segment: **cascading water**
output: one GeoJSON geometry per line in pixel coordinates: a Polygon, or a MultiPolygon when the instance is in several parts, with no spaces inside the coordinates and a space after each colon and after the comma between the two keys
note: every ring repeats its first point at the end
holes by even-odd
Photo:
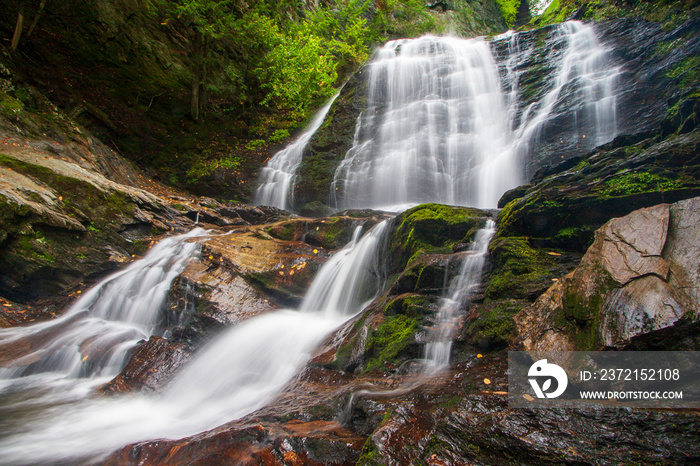
{"type": "Polygon", "coordinates": [[[275,154],[261,171],[258,188],[255,194],[255,204],[272,206],[287,210],[293,208],[293,194],[297,172],[302,160],[303,153],[310,139],[323,122],[331,106],[338,94],[336,94],[316,115],[308,127],[295,142],[275,154]]]}
{"type": "MultiPolygon", "coordinates": [[[[387,227],[384,222],[337,254],[322,267],[298,312],[286,310],[250,319],[220,336],[197,355],[160,396],[107,399],[88,398],[93,388],[117,373],[129,348],[138,340],[159,331],[159,317],[152,312],[160,308],[166,292],[194,249],[184,254],[167,248],[177,243],[182,250],[195,246],[185,240],[158,243],[147,257],[153,265],[142,269],[139,261],[89,292],[61,319],[27,328],[0,331],[0,345],[14,348],[35,347],[1,371],[0,396],[14,401],[0,409],[0,454],[4,464],[71,461],[99,456],[129,443],[162,437],[179,438],[204,431],[245,415],[270,402],[308,360],[314,347],[330,332],[359,311],[379,291],[377,251],[387,227]]],[[[595,134],[587,134],[587,144],[601,144],[616,134],[614,86],[619,71],[610,67],[591,27],[575,21],[560,26],[556,33],[563,46],[555,56],[555,79],[541,100],[518,112],[518,61],[521,57],[515,33],[506,67],[507,82],[503,84],[488,44],[481,39],[467,40],[431,37],[388,42],[371,65],[368,107],[358,118],[353,146],[336,171],[332,190],[338,207],[387,207],[428,202],[493,207],[503,192],[525,180],[520,164],[535,148],[545,126],[565,93],[578,96],[577,121],[592,120],[595,134]]],[[[443,303],[425,349],[427,373],[447,366],[453,336],[450,327],[479,280],[493,226],[489,224],[478,235],[443,303]]],[[[294,182],[304,148],[330,108],[331,100],[297,142],[274,156],[262,174],[255,202],[290,209],[294,182]]]]}
{"type": "Polygon", "coordinates": [[[412,40],[391,41],[380,50],[370,67],[368,106],[358,119],[353,145],[336,170],[331,190],[332,199],[339,208],[387,208],[431,202],[494,208],[502,193],[525,181],[522,165],[537,147],[544,127],[553,117],[565,91],[580,108],[576,115],[580,128],[590,127],[593,134],[580,134],[584,147],[589,148],[610,141],[617,133],[615,113],[615,84],[620,71],[611,65],[591,26],[573,20],[559,26],[552,40],[562,43],[561,52],[555,53],[555,75],[549,90],[542,99],[529,105],[523,112],[516,127],[518,97],[518,66],[532,51],[528,49],[520,50],[518,34],[510,33],[499,38],[509,41],[504,76],[500,78],[497,64],[487,43],[480,39],[466,40],[428,36],[412,40]]]}
{"type": "Polygon", "coordinates": [[[338,206],[344,208],[366,207],[383,208],[426,202],[479,206],[493,206],[500,194],[520,181],[516,164],[510,158],[507,113],[496,66],[488,44],[480,39],[467,40],[427,36],[413,40],[389,41],[378,53],[370,68],[368,106],[358,120],[354,144],[336,171],[332,188],[338,206]]]}
{"type": "Polygon", "coordinates": [[[43,378],[46,372],[50,378],[64,378],[113,377],[118,373],[130,348],[138,341],[156,333],[163,317],[162,311],[172,282],[182,271],[186,265],[199,251],[200,246],[187,240],[205,233],[203,229],[196,229],[186,234],[165,239],[154,246],[145,257],[103,280],[83,296],[61,317],[50,321],[29,326],[0,330],[0,351],[20,352],[21,356],[13,360],[12,367],[0,369],[0,378],[11,381],[28,375],[43,378]]]}
{"type": "Polygon", "coordinates": [[[269,402],[308,360],[311,352],[327,334],[361,310],[364,304],[380,290],[378,251],[387,229],[387,222],[382,222],[359,240],[359,229],[350,244],[331,258],[318,273],[299,311],[286,310],[253,318],[235,327],[205,347],[172,382],[159,398],[137,396],[127,398],[82,400],[81,404],[55,407],[43,415],[12,428],[13,435],[0,440],[0,450],[4,464],[66,461],[78,458],[95,458],[128,443],[162,437],[180,438],[210,429],[254,411],[269,402]]]}
{"type": "Polygon", "coordinates": [[[451,281],[447,295],[442,300],[441,305],[437,314],[435,326],[431,330],[428,337],[429,341],[426,345],[424,354],[425,364],[425,372],[432,373],[442,370],[448,366],[453,339],[457,328],[457,321],[462,312],[462,308],[468,301],[476,288],[480,285],[489,243],[495,232],[495,221],[488,219],[484,228],[478,231],[468,251],[462,260],[459,273],[451,281]]]}
{"type": "Polygon", "coordinates": [[[577,126],[592,128],[593,134],[578,134],[578,139],[584,142],[582,146],[589,149],[612,140],[617,133],[615,94],[616,85],[620,72],[619,68],[611,66],[606,50],[600,45],[592,26],[576,21],[570,21],[558,25],[553,39],[554,43],[561,43],[563,50],[560,54],[551,87],[541,101],[532,103],[524,110],[522,120],[515,136],[517,150],[521,156],[530,153],[538,143],[544,127],[551,118],[565,90],[575,97],[570,103],[570,107],[580,107],[576,114],[577,126]]]}

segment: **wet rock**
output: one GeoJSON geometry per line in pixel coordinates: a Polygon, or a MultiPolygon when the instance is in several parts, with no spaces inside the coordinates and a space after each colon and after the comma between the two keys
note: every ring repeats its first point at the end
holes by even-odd
{"type": "MultiPolygon", "coordinates": [[[[227,272],[241,277],[245,282],[264,294],[269,299],[282,306],[297,306],[303,297],[318,269],[329,258],[326,250],[298,241],[285,241],[275,239],[265,233],[271,227],[264,225],[260,227],[245,227],[227,234],[210,237],[204,241],[204,257],[211,263],[207,268],[213,270],[218,267],[223,267],[227,272]]],[[[219,282],[219,278],[213,277],[212,280],[219,282]]]]}
{"type": "Polygon", "coordinates": [[[359,457],[363,439],[337,423],[330,421],[291,421],[284,423],[272,423],[263,421],[254,423],[248,422],[236,422],[212,432],[181,440],[169,440],[152,443],[145,443],[126,447],[107,458],[104,464],[163,463],[174,465],[207,464],[274,465],[354,465],[359,457]]]}
{"type": "MultiPolygon", "coordinates": [[[[114,269],[133,255],[143,254],[152,238],[173,228],[191,225],[189,221],[170,208],[167,201],[131,184],[123,184],[107,178],[104,173],[113,174],[114,154],[89,152],[87,143],[80,154],[82,158],[74,160],[45,153],[33,147],[31,138],[27,144],[9,146],[0,157],[0,232],[0,293],[12,299],[26,304],[54,296],[66,296],[71,291],[114,269]]],[[[122,167],[124,172],[115,179],[132,182],[127,167],[122,167]]]]}
{"type": "Polygon", "coordinates": [[[108,394],[136,392],[152,393],[159,391],[164,388],[178,370],[191,358],[191,354],[184,345],[176,344],[157,336],[152,336],[146,341],[140,343],[134,350],[129,362],[118,376],[100,388],[100,392],[108,394]]]}
{"type": "Polygon", "coordinates": [[[532,245],[584,252],[593,241],[593,232],[613,217],[620,217],[640,208],[679,201],[700,195],[699,162],[694,148],[700,140],[700,132],[696,131],[688,134],[672,136],[664,140],[650,139],[628,141],[623,138],[616,140],[581,159],[573,166],[566,163],[542,173],[533,185],[525,191],[525,195],[508,203],[499,214],[499,227],[498,236],[528,236],[532,245]]]}
{"type": "Polygon", "coordinates": [[[281,221],[266,228],[266,233],[275,238],[287,241],[302,241],[313,246],[318,246],[328,249],[337,249],[349,243],[358,227],[362,227],[362,231],[365,232],[382,220],[389,216],[369,210],[367,211],[355,211],[352,216],[340,214],[330,217],[316,219],[300,218],[281,221]]]}
{"type": "Polygon", "coordinates": [[[453,245],[457,243],[470,243],[476,231],[484,225],[489,213],[478,209],[446,206],[437,204],[424,204],[405,211],[396,217],[391,236],[389,240],[388,269],[392,273],[401,272],[409,262],[420,254],[444,254],[451,253],[453,245]]]}
{"type": "Polygon", "coordinates": [[[688,261],[687,251],[695,252],[700,234],[697,221],[700,210],[700,197],[670,205],[661,205],[636,211],[624,217],[611,220],[596,232],[596,239],[576,270],[556,283],[531,306],[524,309],[515,318],[520,342],[526,350],[591,350],[611,346],[622,346],[638,335],[670,326],[683,317],[694,320],[698,314],[697,294],[700,284],[697,280],[697,264],[688,261]],[[671,263],[677,271],[675,276],[688,278],[672,280],[670,276],[671,263]]]}

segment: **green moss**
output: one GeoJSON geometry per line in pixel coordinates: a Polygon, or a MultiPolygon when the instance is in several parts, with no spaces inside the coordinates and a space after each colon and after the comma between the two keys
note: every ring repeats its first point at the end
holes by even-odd
{"type": "Polygon", "coordinates": [[[391,316],[401,314],[411,317],[413,317],[424,314],[426,306],[429,304],[429,300],[425,296],[418,294],[404,294],[388,302],[385,306],[383,312],[387,316],[391,316]]]}
{"type": "Polygon", "coordinates": [[[13,120],[17,118],[19,114],[25,108],[22,102],[10,96],[4,92],[0,91],[0,115],[13,120]]]}
{"type": "Polygon", "coordinates": [[[414,334],[417,327],[417,319],[402,314],[388,317],[378,328],[374,330],[368,340],[367,347],[369,353],[373,355],[366,367],[367,371],[383,367],[385,363],[394,361],[399,354],[408,347],[409,344],[415,341],[414,334]]]}
{"type": "Polygon", "coordinates": [[[599,350],[602,344],[598,330],[600,326],[601,312],[607,294],[610,290],[614,289],[616,285],[610,274],[599,266],[591,273],[597,280],[595,287],[596,292],[591,296],[582,295],[580,290],[569,287],[564,294],[562,311],[559,315],[553,316],[552,325],[564,330],[571,338],[577,351],[588,351],[599,350]]]}
{"type": "Polygon", "coordinates": [[[493,265],[493,270],[488,279],[488,284],[485,291],[485,296],[489,299],[494,300],[518,298],[530,298],[533,293],[541,288],[543,283],[547,283],[549,270],[553,262],[547,254],[542,251],[536,250],[531,247],[527,238],[523,237],[501,237],[493,240],[489,246],[489,251],[493,265]]]}
{"type": "Polygon", "coordinates": [[[451,253],[453,244],[469,241],[469,233],[476,227],[482,226],[485,221],[485,213],[476,209],[454,207],[436,204],[424,204],[408,210],[400,215],[395,220],[395,228],[390,241],[390,255],[394,271],[401,270],[411,261],[420,256],[419,251],[432,254],[439,253],[451,253]]]}
{"type": "Polygon", "coordinates": [[[285,223],[273,225],[265,230],[271,236],[278,239],[285,241],[292,241],[296,239],[297,222],[285,222],[285,223]]]}
{"type": "Polygon", "coordinates": [[[693,56],[683,60],[671,70],[666,73],[666,77],[677,80],[682,88],[689,88],[700,82],[700,56],[693,56]]]}
{"type": "Polygon", "coordinates": [[[70,215],[80,221],[85,221],[87,217],[93,219],[93,228],[101,229],[110,224],[119,224],[123,217],[134,214],[135,204],[125,194],[115,191],[106,192],[85,181],[75,178],[61,175],[46,167],[29,163],[4,155],[0,153],[0,164],[20,173],[34,178],[49,186],[62,197],[62,207],[70,215]]]}
{"type": "Polygon", "coordinates": [[[369,436],[363,446],[361,454],[356,463],[356,466],[373,466],[378,464],[379,450],[370,437],[369,436]]]}
{"type": "Polygon", "coordinates": [[[478,318],[469,324],[466,331],[467,337],[467,342],[474,346],[486,349],[504,348],[508,346],[511,337],[515,329],[515,324],[513,318],[524,306],[523,302],[513,301],[502,302],[492,307],[486,306],[481,308],[482,310],[478,318]]]}
{"type": "Polygon", "coordinates": [[[603,187],[598,189],[603,196],[622,196],[645,192],[669,191],[681,187],[682,183],[678,180],[669,178],[658,174],[647,172],[628,172],[617,175],[606,181],[603,187]]]}

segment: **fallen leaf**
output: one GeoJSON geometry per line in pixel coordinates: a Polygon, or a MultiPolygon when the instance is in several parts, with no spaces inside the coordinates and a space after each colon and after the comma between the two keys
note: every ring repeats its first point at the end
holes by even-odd
{"type": "Polygon", "coordinates": [[[532,396],[528,394],[524,394],[523,397],[525,399],[528,401],[532,401],[536,400],[532,396]]]}
{"type": "Polygon", "coordinates": [[[481,354],[477,354],[477,358],[481,358],[484,356],[481,354]]]}
{"type": "Polygon", "coordinates": [[[560,253],[552,252],[548,252],[547,254],[554,256],[561,256],[561,254],[560,253]]]}
{"type": "Polygon", "coordinates": [[[488,385],[492,384],[491,383],[490,379],[486,378],[483,380],[484,384],[488,385]]]}

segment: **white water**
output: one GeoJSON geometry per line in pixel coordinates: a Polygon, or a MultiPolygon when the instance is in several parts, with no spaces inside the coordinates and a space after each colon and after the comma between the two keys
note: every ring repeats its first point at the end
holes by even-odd
{"type": "Polygon", "coordinates": [[[370,67],[368,107],[358,118],[353,145],[336,171],[331,189],[333,200],[338,208],[389,208],[393,206],[431,202],[494,208],[503,192],[525,182],[523,164],[537,148],[544,127],[555,114],[564,89],[578,94],[576,100],[581,107],[577,114],[581,127],[594,126],[593,134],[579,134],[586,148],[610,141],[617,133],[615,113],[615,89],[619,69],[612,67],[591,26],[573,20],[559,26],[553,40],[561,42],[561,52],[553,56],[555,71],[550,89],[539,102],[530,104],[515,128],[518,101],[518,65],[533,51],[519,49],[519,34],[510,33],[500,37],[508,40],[509,54],[504,65],[506,75],[501,79],[489,45],[481,39],[467,40],[426,36],[418,39],[388,42],[378,53],[370,67]]]}
{"type": "MultiPolygon", "coordinates": [[[[129,443],[158,438],[183,438],[245,415],[269,403],[308,360],[313,349],[330,332],[359,311],[378,290],[376,252],[387,225],[383,224],[335,255],[320,271],[299,312],[283,311],[254,318],[230,330],[201,351],[159,398],[140,396],[111,399],[90,399],[91,390],[118,372],[127,350],[134,342],[157,330],[157,318],[150,315],[167,289],[162,273],[158,279],[149,271],[129,280],[139,286],[117,288],[111,296],[107,284],[86,294],[90,306],[71,311],[62,319],[32,327],[46,344],[22,361],[25,366],[2,370],[7,380],[0,385],[0,396],[14,399],[10,408],[0,413],[0,456],[3,464],[71,461],[78,458],[94,458],[129,443]],[[144,292],[143,298],[127,298],[135,288],[144,292]]],[[[613,87],[618,71],[606,69],[605,55],[589,26],[571,22],[558,30],[565,45],[558,62],[556,76],[544,98],[526,109],[519,128],[511,128],[517,102],[517,75],[507,86],[502,85],[489,47],[481,40],[426,38],[391,42],[381,50],[370,71],[370,107],[359,116],[354,145],[336,173],[337,203],[344,207],[377,207],[432,202],[493,207],[501,194],[522,181],[522,157],[532,151],[567,85],[581,90],[582,118],[595,114],[596,135],[587,138],[597,144],[615,136],[613,87]]],[[[447,366],[453,334],[450,327],[480,277],[490,228],[481,232],[458,277],[452,281],[426,351],[429,371],[447,366]]],[[[293,184],[304,147],[324,118],[320,114],[295,149],[271,161],[258,194],[258,203],[292,207],[293,184]]],[[[0,333],[14,345],[29,335],[18,333],[0,333]]],[[[161,272],[173,266],[173,255],[162,258],[161,272]]],[[[505,67],[516,71],[517,60],[505,67]]]]}
{"type": "Polygon", "coordinates": [[[522,121],[515,137],[517,149],[521,155],[529,153],[540,140],[543,129],[561,101],[563,91],[568,87],[571,94],[578,94],[577,102],[581,108],[577,114],[578,126],[593,128],[593,134],[578,134],[578,139],[589,149],[612,140],[617,133],[615,93],[620,72],[619,68],[611,66],[607,51],[601,46],[592,27],[576,20],[559,24],[553,40],[562,44],[563,49],[550,88],[541,101],[530,104],[523,113],[522,121]]]}
{"type": "Polygon", "coordinates": [[[377,252],[386,230],[386,222],[378,225],[358,241],[359,229],[351,244],[336,254],[323,266],[305,298],[301,312],[286,310],[253,318],[235,327],[204,348],[173,381],[160,397],[137,396],[108,399],[82,399],[88,392],[76,393],[70,398],[64,397],[51,399],[59,405],[46,410],[22,424],[12,426],[13,435],[0,440],[0,454],[4,464],[68,461],[80,458],[96,458],[129,443],[158,438],[180,438],[210,429],[254,411],[268,403],[291,379],[308,360],[311,352],[327,334],[361,310],[366,301],[373,297],[381,285],[378,275],[377,252]]]}
{"type": "Polygon", "coordinates": [[[308,127],[299,138],[284,149],[276,153],[262,169],[260,174],[259,185],[255,195],[255,204],[272,206],[287,210],[291,209],[294,205],[293,193],[298,169],[301,163],[304,150],[313,135],[323,122],[325,117],[338,94],[336,94],[316,115],[308,127]]]}
{"type": "Polygon", "coordinates": [[[389,41],[378,53],[370,68],[368,108],[358,118],[354,144],[336,171],[333,186],[338,206],[344,208],[366,207],[379,208],[395,205],[428,202],[480,206],[495,206],[496,197],[519,182],[518,174],[507,150],[509,136],[505,106],[497,69],[488,44],[480,39],[467,40],[427,36],[418,39],[389,41]],[[492,176],[493,171],[499,173],[498,179],[492,176]]]}
{"type": "Polygon", "coordinates": [[[449,364],[451,350],[454,337],[457,330],[459,317],[464,314],[462,308],[468,302],[474,291],[480,285],[489,243],[495,232],[495,221],[488,219],[484,228],[478,231],[465,256],[463,257],[459,273],[451,281],[447,295],[442,300],[436,319],[435,327],[430,331],[424,354],[426,373],[434,373],[446,368],[449,364]]]}
{"type": "Polygon", "coordinates": [[[171,283],[182,271],[186,265],[199,251],[199,245],[187,241],[206,232],[201,229],[196,229],[186,234],[165,239],[156,244],[143,259],[134,262],[124,269],[108,277],[86,293],[62,316],[53,320],[33,325],[0,330],[0,349],[12,347],[31,347],[31,350],[24,350],[21,357],[13,361],[12,367],[0,369],[0,388],[21,377],[32,376],[36,378],[69,379],[95,377],[113,377],[120,372],[126,354],[135,343],[156,333],[163,317],[162,313],[171,283]]]}

